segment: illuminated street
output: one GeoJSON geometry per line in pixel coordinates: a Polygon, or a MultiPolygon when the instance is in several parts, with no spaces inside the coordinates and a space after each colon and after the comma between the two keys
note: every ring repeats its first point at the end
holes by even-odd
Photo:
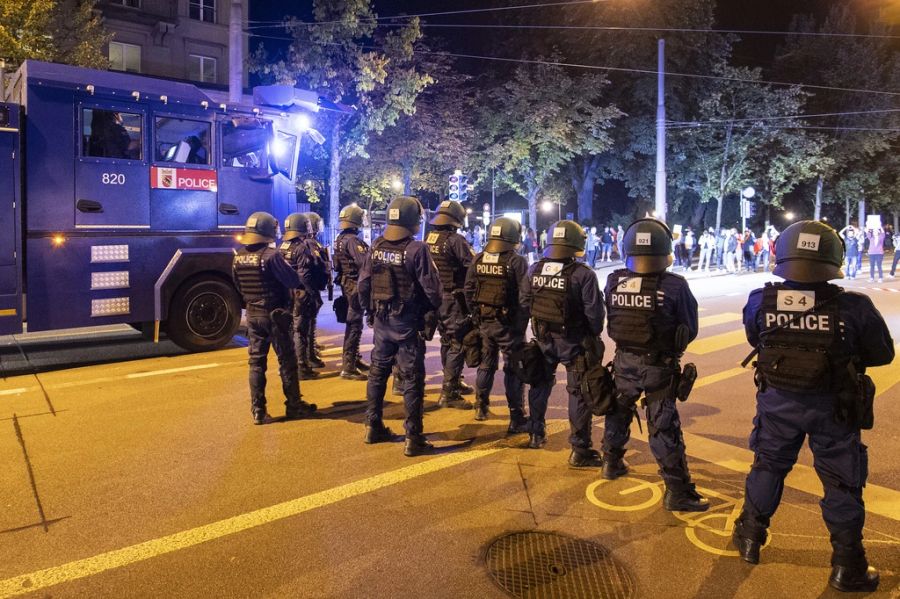
{"type": "MultiPolygon", "coordinates": [[[[506,411],[499,379],[492,398],[492,420],[474,423],[471,412],[436,408],[440,379],[437,341],[429,344],[425,430],[440,449],[437,455],[410,459],[402,456],[402,444],[363,445],[364,384],[336,378],[339,333],[327,304],[320,322],[328,367],[320,380],[302,382],[304,398],[320,406],[314,419],[253,427],[247,402],[246,351],[238,342],[212,353],[184,354],[168,343],[155,347],[128,331],[68,340],[20,337],[22,353],[5,337],[1,357],[7,376],[0,387],[0,483],[0,596],[71,597],[503,597],[484,567],[484,552],[492,540],[508,532],[531,530],[558,532],[604,545],[627,574],[607,596],[630,589],[634,597],[829,597],[838,594],[827,587],[830,548],[817,503],[821,488],[805,448],[790,478],[759,566],[752,567],[735,557],[728,544],[732,522],[742,503],[744,473],[753,457],[746,447],[754,410],[752,374],[737,365],[748,351],[739,319],[747,291],[772,277],[760,274],[690,279],[700,303],[701,332],[685,359],[696,363],[701,376],[687,404],[679,404],[692,471],[712,507],[706,514],[670,514],[661,508],[662,485],[645,438],[635,425],[627,459],[634,471],[622,480],[601,483],[596,472],[569,469],[564,384],[553,388],[549,442],[544,450],[521,449],[526,435],[506,438],[506,411]]],[[[898,597],[900,583],[900,443],[895,424],[900,418],[900,369],[896,365],[871,371],[878,387],[875,430],[863,432],[870,456],[865,538],[870,562],[882,570],[879,597],[898,597]]],[[[871,284],[859,280],[843,284],[870,295],[893,331],[900,330],[900,283],[871,284]]],[[[395,397],[385,412],[388,426],[401,431],[403,407],[395,397]]],[[[269,409],[273,416],[282,415],[277,380],[269,379],[269,409]]],[[[370,350],[371,329],[365,329],[363,351],[370,350]]],[[[269,374],[277,372],[274,356],[270,356],[269,374]]]]}

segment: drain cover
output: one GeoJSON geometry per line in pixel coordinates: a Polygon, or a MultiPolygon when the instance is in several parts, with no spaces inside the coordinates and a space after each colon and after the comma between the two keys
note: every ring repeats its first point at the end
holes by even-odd
{"type": "Polygon", "coordinates": [[[486,559],[487,569],[496,583],[514,597],[533,599],[553,598],[564,599],[628,599],[633,596],[635,585],[631,576],[625,568],[613,559],[609,550],[598,544],[553,533],[535,532],[518,532],[502,536],[493,542],[487,550],[486,559]]]}

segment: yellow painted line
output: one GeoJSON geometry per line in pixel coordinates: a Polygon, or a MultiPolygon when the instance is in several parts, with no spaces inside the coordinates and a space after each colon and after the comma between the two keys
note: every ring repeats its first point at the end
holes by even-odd
{"type": "Polygon", "coordinates": [[[16,316],[17,314],[17,310],[15,309],[4,309],[0,310],[0,317],[5,316],[16,316]]]}
{"type": "MultiPolygon", "coordinates": [[[[875,384],[876,390],[876,397],[880,396],[890,389],[900,381],[900,366],[893,364],[868,369],[867,372],[875,384]]],[[[895,346],[895,353],[900,353],[900,343],[895,346]]]]}
{"type": "Polygon", "coordinates": [[[745,368],[737,367],[699,378],[694,383],[693,389],[701,388],[705,386],[709,385],[738,376],[744,374],[753,372],[753,368],[745,368]]]}
{"type": "Polygon", "coordinates": [[[742,321],[742,315],[738,313],[725,312],[704,317],[699,318],[699,324],[700,328],[708,327],[728,323],[742,321]]]}
{"type": "Polygon", "coordinates": [[[741,345],[746,346],[749,352],[750,345],[747,342],[744,329],[734,331],[705,337],[695,340],[688,347],[686,352],[697,355],[703,355],[729,348],[741,345]]]}
{"type": "Polygon", "coordinates": [[[160,370],[127,374],[124,378],[132,379],[163,375],[204,369],[215,368],[221,366],[217,363],[211,363],[209,364],[205,364],[160,370]]]}
{"type": "MultiPolygon", "coordinates": [[[[281,520],[359,496],[501,452],[508,447],[504,441],[496,441],[480,447],[441,456],[367,478],[191,529],[75,561],[25,574],[0,581],[0,599],[18,596],[140,562],[281,520]]],[[[567,421],[554,420],[547,423],[547,435],[569,429],[567,421]]]]}

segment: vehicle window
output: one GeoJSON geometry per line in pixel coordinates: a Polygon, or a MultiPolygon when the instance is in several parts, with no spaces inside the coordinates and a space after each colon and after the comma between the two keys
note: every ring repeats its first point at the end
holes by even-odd
{"type": "Polygon", "coordinates": [[[208,122],[170,117],[155,117],[155,160],[159,162],[170,162],[187,164],[210,165],[210,139],[211,123],[208,122]]]}
{"type": "Polygon", "coordinates": [[[270,138],[271,124],[267,121],[249,118],[236,118],[222,123],[222,156],[223,166],[261,170],[268,168],[267,161],[267,148],[270,138]]]}
{"type": "Polygon", "coordinates": [[[121,159],[142,160],[142,116],[138,114],[94,108],[84,108],[82,114],[82,154],[86,157],[99,157],[121,159]]]}
{"type": "Polygon", "coordinates": [[[297,136],[281,131],[276,131],[275,135],[271,143],[270,150],[272,157],[272,162],[273,170],[281,173],[290,178],[293,170],[293,162],[297,140],[297,136]]]}

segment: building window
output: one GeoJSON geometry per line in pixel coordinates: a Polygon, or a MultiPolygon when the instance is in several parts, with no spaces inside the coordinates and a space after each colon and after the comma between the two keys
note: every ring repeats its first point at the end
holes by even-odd
{"type": "Polygon", "coordinates": [[[198,81],[206,83],[216,83],[217,79],[216,72],[217,62],[215,58],[191,54],[193,55],[189,55],[188,66],[188,76],[190,80],[198,81]]]}
{"type": "Polygon", "coordinates": [[[142,118],[140,114],[93,108],[85,108],[82,112],[82,155],[88,157],[99,157],[119,159],[138,160],[142,159],[142,118]]]}
{"type": "Polygon", "coordinates": [[[141,72],[141,46],[137,45],[118,42],[109,42],[109,53],[110,69],[113,70],[133,72],[137,73],[141,72]]]}
{"type": "Polygon", "coordinates": [[[141,8],[141,0],[109,0],[111,4],[116,4],[131,8],[141,8]]]}
{"type": "Polygon", "coordinates": [[[216,23],[216,15],[215,0],[190,0],[189,7],[189,18],[211,23],[216,23]]]}
{"type": "Polygon", "coordinates": [[[210,164],[210,137],[211,123],[204,121],[199,121],[169,117],[155,117],[155,160],[159,162],[173,162],[177,163],[206,165],[210,164]]]}

